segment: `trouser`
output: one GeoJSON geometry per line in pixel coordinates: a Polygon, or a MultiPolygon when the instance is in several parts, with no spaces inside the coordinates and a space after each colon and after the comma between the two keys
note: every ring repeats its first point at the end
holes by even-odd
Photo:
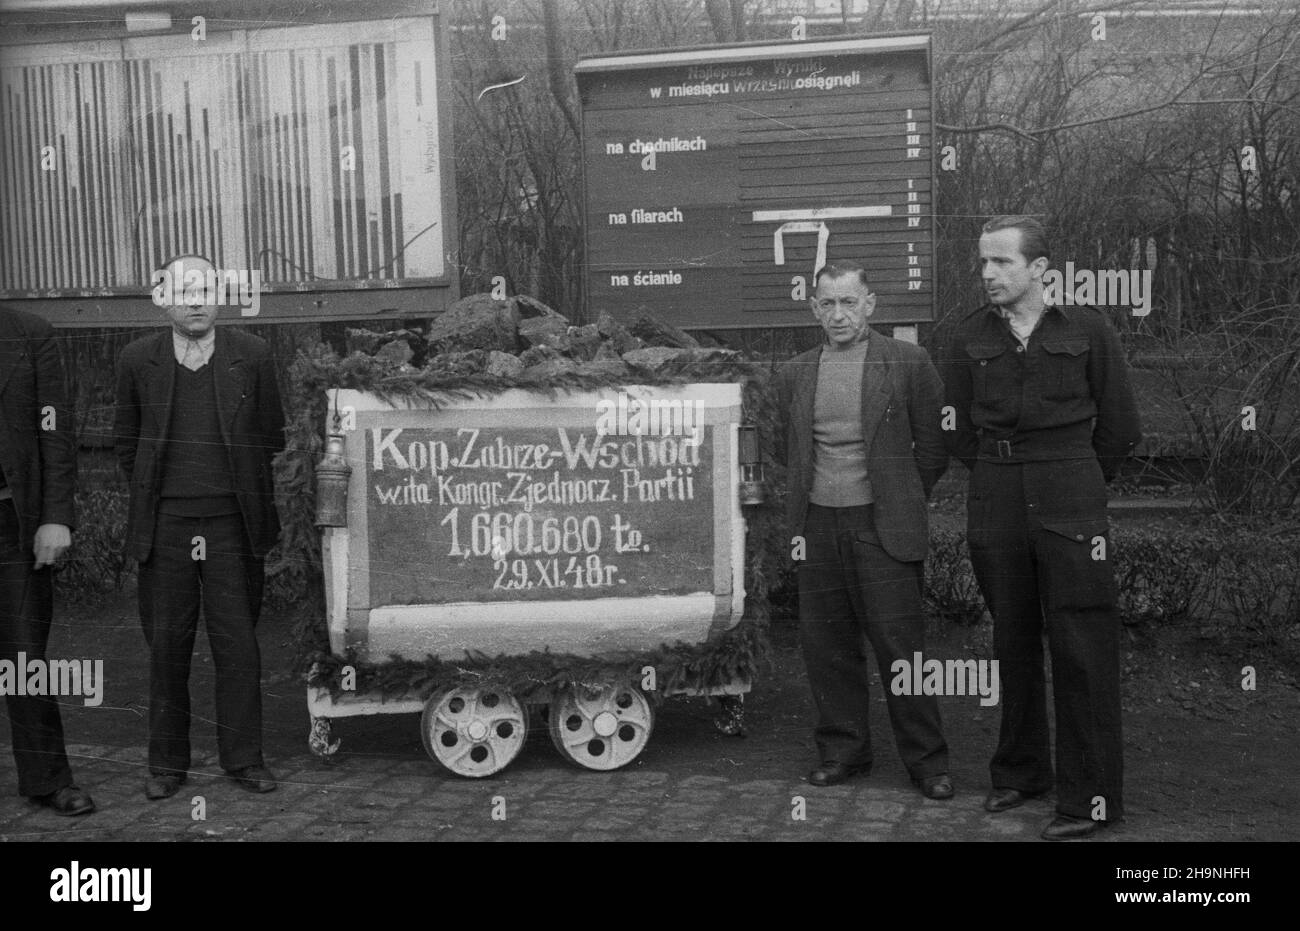
{"type": "MultiPolygon", "coordinates": [[[[11,499],[0,500],[0,658],[16,664],[19,652],[25,654],[25,661],[44,661],[52,622],[53,604],[52,570],[48,566],[34,571],[34,554],[21,547],[17,515],[11,499]]],[[[66,755],[58,702],[52,697],[8,694],[6,699],[20,794],[28,796],[46,795],[74,783],[66,755]]],[[[15,676],[26,676],[26,669],[15,668],[15,676]]]]}
{"type": "Polygon", "coordinates": [[[255,632],[261,598],[263,565],[250,551],[240,514],[188,518],[159,512],[150,557],[139,566],[139,608],[150,659],[149,766],[152,774],[186,773],[191,762],[189,673],[201,605],[216,672],[216,717],[220,766],[228,772],[263,763],[260,654],[255,632]]]}
{"type": "MultiPolygon", "coordinates": [[[[883,549],[876,533],[871,507],[831,508],[810,505],[805,523],[806,557],[797,568],[801,645],[818,714],[815,738],[821,761],[868,767],[873,760],[868,718],[868,675],[864,637],[872,644],[883,684],[892,681],[891,663],[902,658],[910,664],[924,648],[924,617],[922,607],[923,562],[898,562],[883,549]]],[[[911,778],[919,779],[948,772],[948,756],[936,697],[896,695],[886,686],[887,708],[900,755],[911,778]]]]}
{"type": "Polygon", "coordinates": [[[1057,810],[1063,814],[1111,821],[1122,817],[1122,748],[1117,595],[1106,515],[1106,488],[1096,459],[1004,465],[980,460],[972,474],[968,504],[968,538],[973,569],[994,620],[994,645],[1000,665],[1002,716],[999,742],[990,766],[993,785],[1033,793],[1049,790],[1053,782],[1047,719],[1043,643],[1045,629],[1051,656],[1055,706],[1057,810]]]}

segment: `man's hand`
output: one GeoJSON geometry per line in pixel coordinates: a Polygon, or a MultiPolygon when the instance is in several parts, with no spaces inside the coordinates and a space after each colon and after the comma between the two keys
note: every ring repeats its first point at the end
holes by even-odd
{"type": "Polygon", "coordinates": [[[67,525],[49,523],[40,525],[36,531],[34,541],[35,569],[40,569],[47,565],[52,565],[71,547],[71,531],[67,525]]]}

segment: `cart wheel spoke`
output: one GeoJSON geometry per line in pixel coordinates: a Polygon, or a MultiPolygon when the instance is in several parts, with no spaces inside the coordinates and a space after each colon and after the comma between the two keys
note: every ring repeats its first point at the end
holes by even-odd
{"type": "Polygon", "coordinates": [[[623,721],[616,732],[609,739],[610,752],[617,765],[621,766],[635,758],[648,740],[649,736],[648,730],[642,724],[623,721]]]}

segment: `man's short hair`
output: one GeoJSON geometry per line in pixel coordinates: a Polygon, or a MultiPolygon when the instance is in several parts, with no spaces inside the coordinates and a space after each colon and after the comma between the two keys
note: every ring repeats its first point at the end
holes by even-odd
{"type": "Polygon", "coordinates": [[[852,261],[843,261],[824,265],[816,274],[814,282],[815,289],[823,277],[839,278],[845,276],[856,275],[861,285],[869,291],[869,282],[866,270],[862,264],[852,261]]]}
{"type": "Polygon", "coordinates": [[[1016,229],[1020,231],[1020,250],[1027,263],[1041,257],[1050,260],[1050,251],[1046,229],[1036,217],[1025,215],[1003,215],[993,217],[982,226],[982,233],[986,234],[1008,229],[1016,229]]]}

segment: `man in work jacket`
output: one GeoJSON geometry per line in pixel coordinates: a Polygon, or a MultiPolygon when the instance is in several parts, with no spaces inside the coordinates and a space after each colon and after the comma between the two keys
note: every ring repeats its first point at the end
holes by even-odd
{"type": "Polygon", "coordinates": [[[997,217],[985,225],[979,246],[983,280],[989,302],[959,320],[941,358],[946,408],[956,428],[946,432],[950,452],[971,470],[968,500],[968,539],[973,569],[994,620],[994,644],[1000,668],[1002,712],[1000,739],[991,763],[992,788],[984,807],[993,813],[1013,808],[1053,787],[1042,638],[1045,628],[1051,655],[1056,715],[1056,817],[1042,832],[1047,840],[1085,837],[1123,816],[1118,599],[1108,533],[1106,484],[1140,439],[1140,426],[1123,351],[1116,333],[1102,313],[1087,306],[1053,306],[1045,303],[1043,278],[1049,259],[1044,227],[1032,217],[997,217]]]}

